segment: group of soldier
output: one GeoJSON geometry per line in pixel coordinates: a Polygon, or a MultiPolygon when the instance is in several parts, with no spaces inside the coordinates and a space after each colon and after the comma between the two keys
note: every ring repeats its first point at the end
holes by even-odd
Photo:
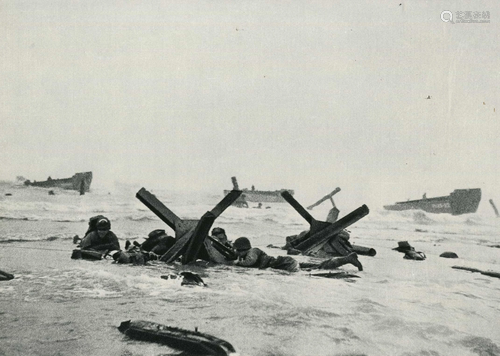
{"type": "MultiPolygon", "coordinates": [[[[118,238],[111,230],[111,221],[102,214],[89,219],[89,227],[84,237],[79,244],[81,251],[93,251],[112,256],[117,263],[123,263],[144,264],[151,260],[158,260],[176,244],[176,238],[167,234],[165,230],[157,229],[149,233],[147,238],[142,243],[126,241],[125,249],[121,250],[118,238]]],[[[343,256],[334,256],[331,251],[321,257],[329,257],[320,263],[301,263],[289,256],[271,256],[259,248],[253,247],[249,239],[245,237],[239,237],[233,242],[229,240],[224,229],[216,226],[211,232],[211,243],[219,243],[227,250],[233,252],[225,255],[225,262],[238,266],[263,269],[270,268],[294,272],[304,269],[334,269],[346,264],[352,264],[362,271],[362,266],[355,251],[343,256]]],[[[348,243],[349,234],[344,230],[341,237],[348,243]]],[[[293,250],[288,244],[282,248],[293,250]]]]}

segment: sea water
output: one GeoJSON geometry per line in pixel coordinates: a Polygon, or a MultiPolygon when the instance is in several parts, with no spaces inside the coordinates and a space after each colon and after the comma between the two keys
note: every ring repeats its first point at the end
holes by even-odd
{"type": "MultiPolygon", "coordinates": [[[[283,271],[250,269],[234,266],[207,266],[202,263],[193,266],[169,265],[154,261],[145,266],[117,265],[112,260],[90,261],[70,259],[75,234],[82,237],[90,217],[99,214],[107,216],[123,248],[126,240],[141,242],[154,228],[174,232],[134,196],[140,187],[124,186],[112,191],[94,189],[81,197],[77,192],[54,189],[55,195],[48,195],[47,189],[21,186],[6,182],[0,185],[0,269],[15,275],[14,280],[0,282],[0,355],[173,355],[179,352],[158,344],[130,340],[116,329],[122,321],[141,319],[207,333],[226,340],[234,346],[240,355],[415,355],[500,355],[500,279],[452,268],[460,266],[500,272],[499,221],[493,214],[438,215],[415,211],[393,212],[370,206],[370,214],[350,227],[351,243],[376,249],[376,257],[359,256],[364,269],[361,273],[352,265],[343,266],[342,270],[356,274],[361,278],[333,279],[315,277],[313,272],[304,271],[291,274],[283,271]],[[183,271],[198,272],[208,287],[181,286],[179,281],[162,279],[161,275],[183,271]],[[427,255],[426,261],[405,260],[402,253],[393,250],[403,239],[427,255]],[[457,252],[459,259],[446,259],[438,256],[445,251],[457,252]]],[[[266,246],[284,246],[285,237],[309,229],[305,220],[287,203],[264,204],[263,209],[229,207],[213,224],[225,228],[230,240],[244,236],[271,255],[285,255],[285,251],[266,246]]],[[[197,219],[223,198],[222,193],[192,193],[151,190],[159,199],[181,218],[197,219]]],[[[318,221],[326,218],[329,207],[326,203],[310,212],[318,221]]],[[[308,256],[293,256],[301,261],[308,261],[308,256]]],[[[349,212],[341,210],[341,217],[349,212]]]]}

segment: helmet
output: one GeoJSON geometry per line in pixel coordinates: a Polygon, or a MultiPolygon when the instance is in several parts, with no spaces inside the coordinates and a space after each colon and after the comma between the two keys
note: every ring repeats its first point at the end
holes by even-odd
{"type": "Polygon", "coordinates": [[[96,225],[97,230],[109,230],[110,228],[110,221],[108,219],[104,218],[98,221],[96,225]]]}
{"type": "Polygon", "coordinates": [[[214,235],[221,234],[225,234],[225,230],[219,227],[215,227],[214,229],[213,227],[211,234],[214,235]]]}
{"type": "Polygon", "coordinates": [[[240,237],[234,241],[233,246],[236,250],[247,250],[252,248],[249,239],[245,237],[240,237]]]}
{"type": "Polygon", "coordinates": [[[159,229],[151,231],[148,235],[148,238],[154,238],[158,237],[165,236],[167,235],[165,231],[166,230],[160,229],[159,229]]]}

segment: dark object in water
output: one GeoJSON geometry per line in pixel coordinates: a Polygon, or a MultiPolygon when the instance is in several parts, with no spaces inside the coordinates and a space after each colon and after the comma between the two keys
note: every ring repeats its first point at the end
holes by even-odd
{"type": "Polygon", "coordinates": [[[445,196],[430,198],[426,198],[424,193],[423,199],[415,200],[411,200],[403,202],[398,202],[393,205],[388,205],[384,206],[384,209],[398,211],[416,209],[422,210],[431,213],[446,213],[454,215],[458,215],[470,213],[475,213],[481,200],[481,188],[476,188],[474,189],[455,189],[449,196],[445,196]]]}
{"type": "Polygon", "coordinates": [[[333,272],[329,272],[327,273],[322,273],[310,274],[310,276],[321,277],[333,279],[338,279],[357,278],[361,278],[357,275],[345,272],[337,272],[331,273],[333,272]]]}
{"type": "Polygon", "coordinates": [[[404,256],[402,257],[405,259],[407,259],[421,261],[426,259],[426,255],[423,252],[419,251],[406,251],[404,256]]]}
{"type": "Polygon", "coordinates": [[[399,252],[404,252],[412,250],[414,250],[414,248],[407,242],[409,241],[400,241],[398,242],[398,246],[397,248],[393,248],[393,250],[395,250],[399,252]]]}
{"type": "Polygon", "coordinates": [[[48,193],[48,195],[55,195],[54,191],[53,190],[49,190],[48,193]]]}
{"type": "Polygon", "coordinates": [[[497,208],[492,199],[489,200],[489,201],[495,213],[496,217],[500,217],[500,215],[497,208]]]}
{"type": "Polygon", "coordinates": [[[192,331],[141,320],[133,321],[129,320],[121,323],[118,329],[123,333],[129,337],[135,339],[160,343],[172,348],[193,354],[200,355],[225,356],[237,352],[232,345],[228,342],[213,336],[196,331],[192,331]]]}
{"type": "Polygon", "coordinates": [[[471,272],[475,272],[480,273],[487,276],[498,278],[500,278],[500,273],[496,272],[488,271],[483,271],[478,269],[465,267],[457,266],[452,266],[453,269],[457,269],[466,270],[471,272]]]}
{"type": "Polygon", "coordinates": [[[458,258],[458,255],[456,253],[452,252],[443,252],[440,256],[440,257],[447,258],[458,258]]]}
{"type": "Polygon", "coordinates": [[[400,252],[405,253],[404,259],[418,260],[421,261],[426,259],[426,255],[423,252],[419,251],[415,251],[414,247],[411,246],[408,242],[409,241],[399,241],[398,243],[398,247],[392,249],[400,252]]]}
{"type": "MultiPolygon", "coordinates": [[[[294,195],[294,190],[288,189],[283,189],[272,191],[267,191],[255,190],[253,186],[252,189],[243,188],[242,190],[243,195],[246,202],[253,202],[260,203],[258,202],[266,203],[273,202],[278,203],[282,203],[286,201],[281,197],[281,193],[285,191],[289,192],[289,194],[294,195]]],[[[240,190],[237,182],[236,177],[231,177],[233,185],[233,190],[240,190]]],[[[230,190],[224,190],[224,195],[229,194],[230,190]]]]}
{"type": "Polygon", "coordinates": [[[186,271],[183,271],[178,274],[174,274],[162,275],[161,278],[167,280],[171,280],[182,279],[181,284],[181,286],[187,285],[202,286],[208,286],[198,274],[186,271]]]}
{"type": "Polygon", "coordinates": [[[5,196],[12,196],[12,194],[10,193],[6,193],[5,196]]]}
{"type": "Polygon", "coordinates": [[[357,253],[358,255],[362,255],[371,256],[371,257],[375,256],[377,252],[376,251],[374,248],[364,247],[365,246],[352,245],[352,251],[357,253]]]}
{"type": "Polygon", "coordinates": [[[4,271],[0,270],[0,281],[2,281],[14,279],[14,275],[11,274],[4,271]]]}
{"type": "Polygon", "coordinates": [[[50,188],[57,187],[70,190],[74,190],[82,192],[87,192],[89,191],[93,176],[92,172],[83,172],[74,174],[71,178],[53,179],[50,176],[46,181],[36,182],[37,181],[32,182],[29,180],[27,180],[23,183],[28,186],[33,186],[46,188],[50,188]]]}
{"type": "Polygon", "coordinates": [[[72,251],[71,259],[77,259],[96,260],[100,260],[103,258],[103,254],[99,252],[90,250],[86,250],[76,249],[72,251]]]}

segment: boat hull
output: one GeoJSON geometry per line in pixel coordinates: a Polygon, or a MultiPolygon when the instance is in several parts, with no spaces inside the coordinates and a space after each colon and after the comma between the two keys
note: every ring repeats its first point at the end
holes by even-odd
{"type": "Polygon", "coordinates": [[[476,188],[474,189],[456,189],[448,196],[437,197],[433,198],[426,198],[418,200],[412,200],[404,202],[398,202],[393,205],[387,205],[383,207],[387,210],[393,210],[397,211],[410,210],[422,210],[431,213],[443,213],[455,215],[474,213],[477,211],[481,198],[481,189],[476,188]]]}
{"type": "MultiPolygon", "coordinates": [[[[263,191],[243,189],[240,197],[244,199],[244,200],[248,202],[265,203],[282,203],[286,202],[281,195],[282,192],[287,191],[293,196],[294,192],[293,190],[285,189],[274,191],[263,191]]],[[[224,195],[229,194],[230,190],[224,190],[224,195]]]]}
{"type": "Polygon", "coordinates": [[[145,341],[149,341],[164,344],[172,348],[186,352],[189,354],[221,356],[225,356],[235,352],[234,347],[226,341],[207,334],[159,324],[142,320],[132,321],[128,320],[121,323],[119,330],[131,338],[145,341]]]}
{"type": "Polygon", "coordinates": [[[56,187],[64,189],[88,192],[93,178],[92,172],[83,172],[81,173],[77,173],[70,178],[56,179],[49,179],[45,181],[37,182],[30,182],[29,180],[25,181],[25,185],[32,186],[47,188],[52,188],[56,187]]]}

